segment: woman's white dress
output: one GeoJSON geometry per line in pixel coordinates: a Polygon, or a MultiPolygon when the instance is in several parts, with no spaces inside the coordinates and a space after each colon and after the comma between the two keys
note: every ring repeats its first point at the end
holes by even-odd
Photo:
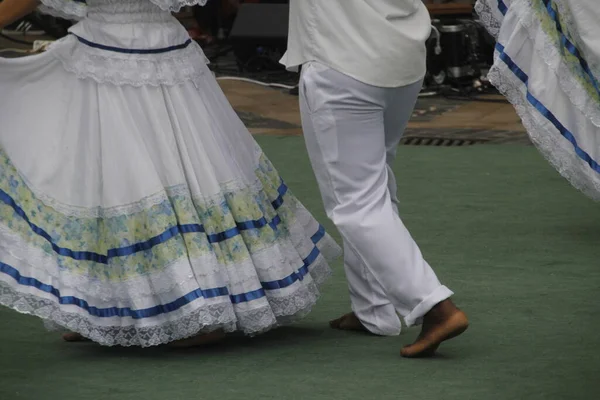
{"type": "Polygon", "coordinates": [[[576,187],[595,200],[600,200],[600,75],[600,3],[596,0],[478,0],[476,10],[487,29],[497,40],[494,64],[489,75],[490,80],[508,99],[516,108],[532,140],[556,169],[576,187]]]}
{"type": "Polygon", "coordinates": [[[212,76],[203,53],[170,12],[203,0],[87,0],[42,0],[46,12],[81,19],[69,36],[57,42],[44,54],[18,59],[0,59],[0,285],[0,304],[43,318],[49,325],[77,332],[103,345],[142,346],[157,345],[220,328],[256,334],[305,315],[318,299],[318,287],[330,273],[327,260],[338,256],[341,250],[290,191],[237,116],[212,76]]]}

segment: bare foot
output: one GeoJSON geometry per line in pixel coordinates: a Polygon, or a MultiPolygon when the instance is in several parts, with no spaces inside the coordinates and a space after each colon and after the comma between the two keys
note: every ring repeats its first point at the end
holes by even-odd
{"type": "Polygon", "coordinates": [[[334,320],[330,321],[330,327],[334,329],[343,330],[359,331],[363,331],[368,332],[368,331],[352,311],[334,320]]]}
{"type": "Polygon", "coordinates": [[[452,301],[448,299],[438,304],[425,315],[421,333],[413,344],[404,347],[401,351],[401,355],[408,358],[429,357],[433,356],[441,343],[445,341],[453,338],[465,332],[469,325],[468,319],[465,313],[457,308],[452,301]]]}
{"type": "Polygon", "coordinates": [[[169,346],[175,348],[187,348],[203,346],[216,343],[224,339],[226,335],[223,330],[218,330],[206,334],[202,334],[185,339],[180,340],[170,343],[169,342],[169,346]]]}
{"type": "Polygon", "coordinates": [[[73,332],[64,333],[62,337],[64,341],[69,342],[79,342],[90,341],[90,340],[82,336],[81,334],[73,332]]]}

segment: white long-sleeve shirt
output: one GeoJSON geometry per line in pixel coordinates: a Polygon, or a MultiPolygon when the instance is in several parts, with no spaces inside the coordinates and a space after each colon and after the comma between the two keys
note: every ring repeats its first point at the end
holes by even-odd
{"type": "Polygon", "coordinates": [[[288,43],[288,50],[280,62],[290,70],[297,70],[298,66],[310,61],[317,61],[364,83],[381,87],[397,87],[415,83],[424,77],[426,69],[426,53],[425,42],[430,35],[431,23],[428,11],[421,0],[290,0],[290,19],[288,43]]]}

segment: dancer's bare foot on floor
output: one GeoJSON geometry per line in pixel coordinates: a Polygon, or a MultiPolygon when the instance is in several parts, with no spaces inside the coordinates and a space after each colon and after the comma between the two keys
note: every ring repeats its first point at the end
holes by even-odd
{"type": "Polygon", "coordinates": [[[219,330],[205,334],[202,334],[189,338],[176,341],[168,344],[170,347],[177,348],[187,348],[205,346],[211,344],[217,343],[225,338],[226,334],[223,330],[219,330]]]}
{"type": "Polygon", "coordinates": [[[73,332],[69,332],[64,334],[63,335],[62,337],[64,341],[69,342],[78,342],[91,341],[80,334],[73,332]]]}
{"type": "Polygon", "coordinates": [[[368,331],[352,311],[334,320],[330,321],[330,327],[334,329],[344,330],[359,331],[363,331],[368,332],[368,331]]]}
{"type": "Polygon", "coordinates": [[[412,344],[404,347],[401,351],[401,355],[408,358],[429,357],[433,356],[441,343],[460,335],[468,328],[469,324],[466,314],[455,306],[452,301],[448,299],[436,305],[430,312],[426,314],[423,321],[422,330],[416,341],[412,344]]]}

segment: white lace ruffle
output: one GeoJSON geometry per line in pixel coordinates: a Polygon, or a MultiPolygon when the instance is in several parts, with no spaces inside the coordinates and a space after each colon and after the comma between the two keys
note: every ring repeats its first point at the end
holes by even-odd
{"type": "MultiPolygon", "coordinates": [[[[42,4],[39,9],[41,12],[61,18],[79,20],[85,18],[88,9],[86,4],[69,0],[41,0],[42,4]]],[[[208,0],[149,0],[147,1],[154,4],[165,11],[177,12],[181,10],[182,7],[197,5],[204,6],[208,0]]]]}
{"type": "Polygon", "coordinates": [[[233,305],[228,298],[217,303],[213,302],[194,308],[185,307],[170,313],[167,321],[156,319],[154,324],[134,326],[124,326],[123,321],[119,321],[119,325],[105,326],[93,323],[86,313],[68,312],[54,301],[18,291],[12,286],[0,280],[0,305],[12,308],[19,312],[36,316],[43,319],[47,328],[55,330],[67,330],[78,333],[102,345],[109,346],[132,346],[149,347],[163,344],[219,329],[230,331],[240,330],[249,335],[255,335],[300,319],[307,315],[316,303],[320,294],[318,287],[320,283],[325,281],[330,272],[325,264],[316,265],[311,272],[312,281],[298,286],[295,291],[279,296],[268,296],[262,306],[250,308],[245,305],[233,305]]]}
{"type": "Polygon", "coordinates": [[[77,2],[70,0],[41,0],[42,5],[37,9],[42,13],[69,20],[80,20],[86,17],[87,7],[84,3],[77,2]]]}
{"type": "Polygon", "coordinates": [[[101,326],[93,324],[83,314],[64,312],[55,302],[24,293],[20,293],[0,280],[0,304],[14,309],[22,313],[36,316],[43,319],[47,328],[51,330],[66,330],[79,333],[95,342],[105,346],[131,346],[148,347],[160,345],[221,329],[227,332],[239,330],[250,336],[263,333],[276,327],[289,324],[306,316],[316,303],[320,295],[317,285],[313,282],[286,296],[278,298],[269,298],[268,304],[258,308],[238,311],[234,310],[235,306],[228,301],[209,305],[186,312],[180,312],[178,316],[171,315],[172,319],[150,326],[101,326]]]}
{"type": "Polygon", "coordinates": [[[81,79],[92,79],[99,83],[107,83],[115,85],[146,86],[170,86],[190,82],[196,82],[204,78],[204,74],[210,72],[206,65],[208,61],[197,42],[193,42],[186,48],[163,54],[155,54],[147,55],[118,53],[90,47],[80,43],[76,37],[71,35],[56,42],[49,47],[48,52],[61,62],[64,68],[81,79]]]}
{"type": "MultiPolygon", "coordinates": [[[[557,76],[561,88],[569,98],[574,107],[581,111],[596,126],[600,127],[600,105],[595,99],[590,97],[588,92],[581,82],[575,77],[567,64],[563,59],[560,50],[544,31],[532,8],[530,0],[513,0],[510,4],[511,18],[516,18],[524,29],[530,39],[534,44],[535,52],[532,56],[538,55],[544,62],[557,76]]],[[[498,19],[498,14],[485,0],[479,0],[476,5],[476,9],[486,29],[497,39],[502,36],[509,38],[513,36],[515,32],[506,32],[506,36],[500,33],[502,21],[498,19]]],[[[510,43],[504,43],[506,47],[510,43]]]]}
{"type": "Polygon", "coordinates": [[[493,37],[497,39],[501,27],[502,17],[501,13],[496,9],[498,8],[489,4],[489,0],[477,0],[475,6],[475,10],[482,24],[486,29],[493,37]]]}
{"type": "Polygon", "coordinates": [[[511,103],[520,117],[532,141],[543,155],[555,169],[577,189],[596,201],[600,201],[600,176],[590,168],[588,164],[576,154],[571,143],[561,135],[549,121],[545,120],[538,110],[527,101],[526,87],[505,64],[498,60],[496,54],[496,61],[489,74],[490,81],[511,103]]]}
{"type": "Polygon", "coordinates": [[[207,0],[148,0],[151,2],[166,11],[178,12],[182,8],[188,6],[198,5],[203,6],[207,3],[207,0]]]}
{"type": "MultiPolygon", "coordinates": [[[[66,332],[75,332],[103,346],[142,347],[149,347],[163,345],[171,342],[222,329],[226,332],[234,332],[237,328],[237,318],[230,302],[224,302],[210,305],[155,325],[142,327],[102,326],[94,325],[82,315],[63,311],[58,308],[54,302],[27,294],[17,293],[11,287],[0,281],[0,305],[10,307],[21,313],[35,316],[43,319],[45,328],[50,331],[66,332]]],[[[256,321],[260,321],[264,316],[258,312],[250,317],[256,321]]]]}

